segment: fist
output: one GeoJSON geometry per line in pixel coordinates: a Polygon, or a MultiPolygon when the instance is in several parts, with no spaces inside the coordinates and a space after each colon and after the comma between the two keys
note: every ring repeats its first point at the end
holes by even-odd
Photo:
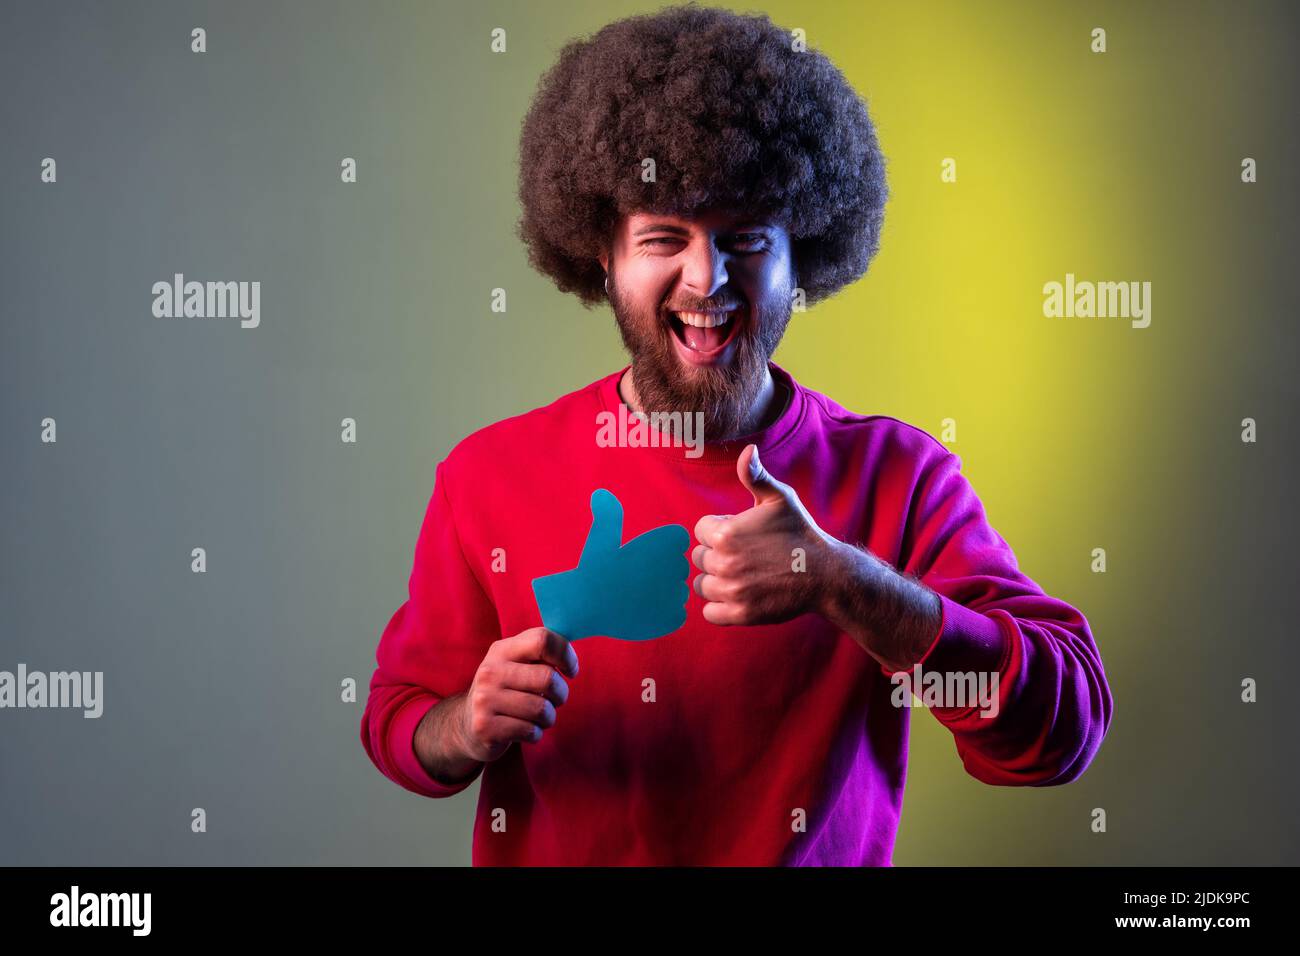
{"type": "Polygon", "coordinates": [[[465,754],[479,762],[495,761],[514,743],[537,743],[545,730],[556,724],[556,711],[568,698],[569,688],[560,671],[574,678],[578,671],[578,660],[573,648],[565,638],[543,627],[533,627],[514,636],[493,642],[479,666],[466,696],[462,714],[461,738],[465,754]]]}
{"type": "Polygon", "coordinates": [[[739,481],[753,494],[755,506],[737,515],[706,515],[699,520],[694,533],[699,544],[692,550],[692,562],[700,572],[693,580],[693,588],[705,601],[703,617],[712,623],[722,625],[777,624],[821,607],[828,558],[836,542],[818,527],[793,489],[770,475],[759,460],[757,447],[749,444],[737,459],[739,481]]]}

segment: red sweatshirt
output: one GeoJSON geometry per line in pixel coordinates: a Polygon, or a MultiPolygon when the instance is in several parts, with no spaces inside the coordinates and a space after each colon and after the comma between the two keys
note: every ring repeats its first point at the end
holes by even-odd
{"type": "MultiPolygon", "coordinates": [[[[857,415],[797,383],[774,363],[770,368],[794,393],[778,421],[755,436],[696,449],[677,447],[600,447],[598,414],[619,411],[618,373],[467,437],[441,462],[416,546],[408,596],[382,633],[361,727],[361,742],[379,770],[404,788],[431,797],[449,797],[470,785],[444,786],[427,775],[413,752],[413,731],[436,701],[467,689],[490,643],[542,624],[530,581],[575,567],[591,523],[590,498],[596,488],[610,489],[625,507],[624,540],[668,523],[692,529],[703,514],[740,513],[754,502],[736,475],[736,456],[752,440],[771,475],[792,486],[822,530],[867,549],[941,595],[942,625],[921,668],[997,672],[998,707],[933,707],[930,712],[953,734],[958,754],[970,775],[991,785],[1065,784],[1081,775],[1097,751],[1110,721],[1112,701],[1099,653],[1084,616],[1021,573],[1011,548],[992,528],[955,455],[922,430],[890,417],[857,415]]],[[[516,744],[482,770],[472,857],[474,865],[890,865],[904,790],[910,712],[884,668],[817,613],[779,625],[724,627],[707,623],[692,589],[684,626],[665,637],[640,642],[593,636],[573,643],[581,665],[555,723],[536,744],[516,744]]]]}

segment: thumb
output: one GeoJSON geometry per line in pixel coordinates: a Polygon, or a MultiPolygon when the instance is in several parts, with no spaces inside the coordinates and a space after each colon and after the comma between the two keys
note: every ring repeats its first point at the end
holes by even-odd
{"type": "Polygon", "coordinates": [[[789,489],[785,484],[772,477],[760,460],[757,445],[750,444],[744,449],[738,459],[737,470],[741,483],[752,493],[756,505],[773,500],[784,499],[789,489]]]}
{"type": "Polygon", "coordinates": [[[615,495],[606,489],[597,489],[592,493],[590,504],[592,515],[592,523],[579,562],[580,566],[611,556],[620,548],[623,529],[624,508],[615,495]]]}

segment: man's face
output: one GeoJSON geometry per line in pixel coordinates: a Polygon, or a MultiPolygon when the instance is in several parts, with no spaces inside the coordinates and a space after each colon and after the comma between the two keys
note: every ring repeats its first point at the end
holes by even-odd
{"type": "Polygon", "coordinates": [[[631,355],[636,389],[644,411],[702,412],[710,441],[737,437],[767,377],[767,365],[789,322],[796,279],[789,235],[778,223],[725,212],[712,212],[688,219],[645,213],[626,215],[617,226],[611,254],[600,257],[609,277],[610,298],[625,345],[631,355]]]}

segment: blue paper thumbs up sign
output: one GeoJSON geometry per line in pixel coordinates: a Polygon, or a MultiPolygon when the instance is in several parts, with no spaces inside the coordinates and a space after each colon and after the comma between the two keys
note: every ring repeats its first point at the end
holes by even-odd
{"type": "Polygon", "coordinates": [[[533,579],[532,585],[544,626],[571,641],[597,635],[632,641],[655,639],[677,630],[685,621],[690,566],[685,554],[690,545],[690,534],[682,525],[665,525],[646,532],[622,545],[624,509],[616,496],[606,489],[597,489],[591,496],[592,525],[575,569],[533,579]]]}

